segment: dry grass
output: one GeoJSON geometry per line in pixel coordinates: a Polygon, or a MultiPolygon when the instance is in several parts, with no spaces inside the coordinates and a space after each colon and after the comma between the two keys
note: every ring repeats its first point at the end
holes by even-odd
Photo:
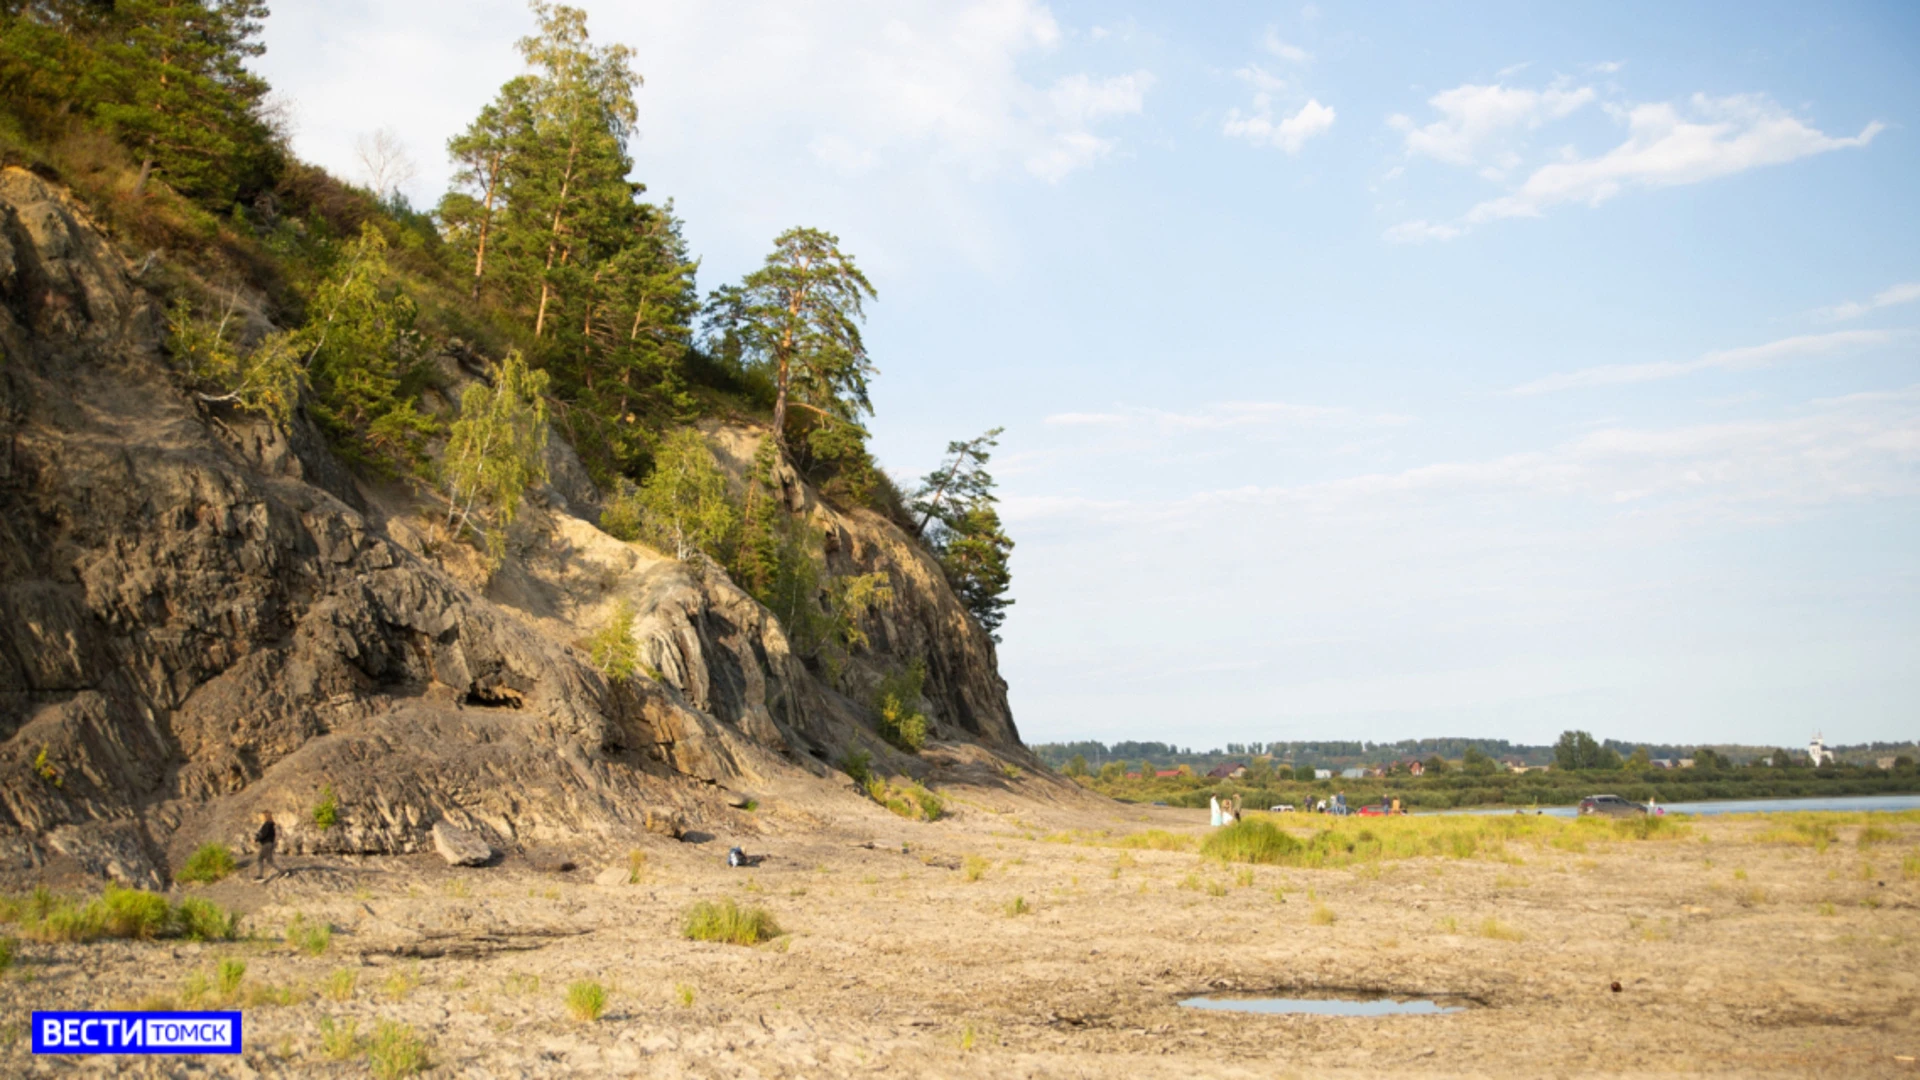
{"type": "Polygon", "coordinates": [[[600,983],[593,981],[577,981],[569,985],[566,997],[566,1003],[569,1014],[575,1019],[584,1023],[596,1022],[604,1013],[607,1002],[607,991],[600,983]]]}
{"type": "Polygon", "coordinates": [[[1482,923],[1479,929],[1479,935],[1484,938],[1495,940],[1511,941],[1516,942],[1525,940],[1525,935],[1517,929],[1502,923],[1492,917],[1488,917],[1482,923]]]}
{"type": "Polygon", "coordinates": [[[700,901],[688,910],[683,922],[683,935],[689,939],[751,946],[778,936],[783,933],[772,915],[761,907],[742,908],[730,898],[718,902],[700,901]]]}
{"type": "Polygon", "coordinates": [[[966,882],[978,882],[983,878],[990,865],[990,861],[978,855],[968,854],[963,861],[963,872],[966,882]]]}

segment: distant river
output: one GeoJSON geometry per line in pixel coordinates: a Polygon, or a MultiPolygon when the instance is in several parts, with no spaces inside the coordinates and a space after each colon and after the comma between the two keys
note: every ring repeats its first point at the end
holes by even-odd
{"type": "MultiPolygon", "coordinates": [[[[1711,814],[1798,811],[1885,811],[1920,810],[1920,794],[1839,796],[1661,803],[1657,805],[1670,814],[1711,814]]],[[[1441,813],[1494,814],[1513,814],[1516,808],[1510,806],[1438,812],[1441,813]]],[[[1577,808],[1569,806],[1539,807],[1540,812],[1548,816],[1577,817],[1577,808]]],[[[1528,807],[1523,812],[1531,814],[1535,809],[1528,807]]]]}

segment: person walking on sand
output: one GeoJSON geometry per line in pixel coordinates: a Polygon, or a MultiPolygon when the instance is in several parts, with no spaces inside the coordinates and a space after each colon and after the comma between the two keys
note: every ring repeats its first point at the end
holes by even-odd
{"type": "Polygon", "coordinates": [[[260,824],[254,836],[258,853],[256,861],[255,882],[266,881],[266,870],[271,866],[275,877],[279,873],[275,857],[277,842],[277,826],[270,811],[261,811],[259,815],[260,824]]]}

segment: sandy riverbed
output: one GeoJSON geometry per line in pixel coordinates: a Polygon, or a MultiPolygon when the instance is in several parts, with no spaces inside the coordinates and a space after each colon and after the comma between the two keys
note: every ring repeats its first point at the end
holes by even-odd
{"type": "Polygon", "coordinates": [[[785,812],[777,797],[761,809],[758,832],[691,845],[662,840],[568,850],[579,869],[541,871],[519,859],[485,869],[450,869],[434,858],[285,859],[292,871],[264,887],[231,878],[205,893],[247,912],[254,940],[218,945],[171,943],[26,944],[4,984],[8,1073],[367,1075],[366,1053],[332,1061],[320,1038],[323,1017],[368,1035],[382,1019],[408,1023],[428,1043],[433,1075],[784,1077],[851,1075],[1021,1077],[1541,1076],[1560,1075],[1914,1076],[1920,1047],[1920,823],[1899,820],[1890,839],[1860,848],[1857,817],[1842,817],[1825,849],[1783,837],[1777,822],[1754,818],[1696,820],[1673,838],[1514,842],[1471,858],[1420,857],[1317,870],[1217,865],[1189,852],[1113,847],[1119,838],[1151,828],[1201,835],[1204,813],[1028,795],[1013,789],[950,792],[956,816],[933,824],[907,823],[877,810],[785,812]],[[241,1060],[32,1059],[23,1038],[30,1009],[177,1004],[189,980],[227,956],[245,959],[247,1052],[241,1060]],[[1235,1015],[1179,1009],[1174,1002],[1199,992],[1333,989],[1466,998],[1474,1007],[1455,1015],[1365,1019],[1235,1015]],[[678,930],[691,902],[728,896],[769,909],[788,934],[753,948],[687,941],[678,930]],[[279,930],[297,913],[338,928],[325,952],[314,957],[283,944],[279,930]],[[608,987],[607,1015],[589,1024],[566,1015],[566,986],[582,979],[608,987]],[[723,853],[735,841],[769,858],[755,869],[729,870],[723,853]],[[638,884],[624,883],[630,847],[645,852],[638,884]],[[967,856],[987,861],[979,880],[968,880],[967,856]]]}

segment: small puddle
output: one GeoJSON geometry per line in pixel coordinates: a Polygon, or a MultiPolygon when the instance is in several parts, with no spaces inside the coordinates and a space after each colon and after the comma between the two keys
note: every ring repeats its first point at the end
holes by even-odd
{"type": "Polygon", "coordinates": [[[1193,997],[1179,1002],[1179,1006],[1198,1009],[1266,1014],[1304,1014],[1330,1016],[1353,1016],[1442,1015],[1465,1011],[1465,1005],[1445,1004],[1430,999],[1402,1000],[1387,997],[1366,999],[1329,998],[1193,997]]]}

